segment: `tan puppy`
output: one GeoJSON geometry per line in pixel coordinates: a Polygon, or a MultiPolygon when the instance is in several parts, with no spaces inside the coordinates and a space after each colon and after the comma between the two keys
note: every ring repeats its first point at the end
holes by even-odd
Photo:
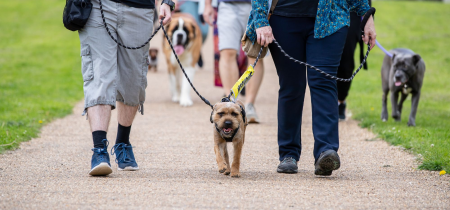
{"type": "Polygon", "coordinates": [[[149,51],[149,55],[147,60],[148,62],[148,71],[151,71],[153,68],[156,73],[157,69],[157,64],[158,62],[157,57],[158,53],[158,49],[154,48],[150,48],[149,51]]]}
{"type": "MultiPolygon", "coordinates": [[[[171,23],[166,27],[168,36],[171,41],[175,51],[189,79],[193,82],[195,74],[195,66],[199,59],[202,42],[202,38],[200,29],[195,20],[192,16],[186,13],[176,13],[173,14],[171,23]]],[[[168,68],[172,97],[172,101],[177,102],[182,106],[191,106],[193,103],[190,96],[191,87],[187,80],[184,77],[177,61],[167,41],[163,41],[163,51],[166,57],[168,68]]]]}
{"type": "Polygon", "coordinates": [[[214,105],[211,115],[211,123],[213,123],[214,135],[214,149],[219,172],[225,175],[230,175],[236,178],[240,177],[240,172],[239,172],[241,155],[245,137],[245,132],[247,124],[247,120],[243,103],[239,101],[235,103],[231,102],[219,102],[214,105]],[[231,169],[230,166],[229,157],[227,149],[227,142],[232,142],[234,149],[234,155],[231,169]]]}

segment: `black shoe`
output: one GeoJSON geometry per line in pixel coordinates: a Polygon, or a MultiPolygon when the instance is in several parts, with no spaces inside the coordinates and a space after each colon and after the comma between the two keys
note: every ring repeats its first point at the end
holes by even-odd
{"type": "Polygon", "coordinates": [[[328,150],[326,151],[321,153],[321,154],[315,164],[315,175],[327,176],[331,175],[333,170],[336,170],[340,168],[340,159],[336,151],[332,150],[328,150]]]}
{"type": "Polygon", "coordinates": [[[339,119],[341,120],[345,120],[346,118],[345,111],[346,113],[346,103],[344,102],[340,104],[339,105],[339,119]]]}
{"type": "Polygon", "coordinates": [[[199,59],[197,63],[200,68],[204,67],[203,66],[203,62],[201,54],[200,53],[199,59]]]}
{"type": "Polygon", "coordinates": [[[287,157],[283,159],[278,166],[277,171],[279,173],[297,173],[298,171],[297,161],[293,158],[291,157],[287,157]]]}

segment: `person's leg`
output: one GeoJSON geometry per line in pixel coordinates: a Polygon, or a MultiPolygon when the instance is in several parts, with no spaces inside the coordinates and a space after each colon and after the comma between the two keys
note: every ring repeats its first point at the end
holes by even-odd
{"type": "MultiPolygon", "coordinates": [[[[247,84],[246,87],[245,103],[246,109],[245,107],[246,111],[247,118],[249,123],[259,123],[259,119],[256,113],[256,109],[254,108],[255,100],[261,84],[263,78],[264,72],[264,65],[263,58],[261,58],[257,63],[254,70],[255,70],[254,74],[247,84]]],[[[255,60],[255,59],[250,57],[248,58],[249,64],[253,64],[255,60]]]]}
{"type": "Polygon", "coordinates": [[[219,35],[219,46],[220,54],[219,67],[219,71],[223,86],[224,94],[228,96],[233,85],[239,78],[239,72],[236,58],[237,54],[240,48],[241,28],[239,24],[240,14],[238,11],[242,10],[247,5],[242,3],[238,3],[220,2],[219,6],[217,23],[219,35]]]}
{"type": "Polygon", "coordinates": [[[200,28],[202,35],[202,42],[204,42],[206,40],[209,28],[209,26],[207,23],[203,23],[200,21],[200,17],[198,11],[199,4],[198,2],[188,1],[184,1],[180,6],[180,12],[185,13],[191,14],[193,16],[197,23],[200,28]]]}
{"type": "MultiPolygon", "coordinates": [[[[322,74],[308,67],[308,80],[311,96],[313,124],[313,133],[315,141],[314,148],[314,156],[317,163],[322,153],[329,150],[332,151],[333,161],[334,166],[323,170],[319,174],[316,165],[316,175],[331,175],[331,171],[339,168],[338,162],[340,163],[337,153],[339,147],[338,116],[337,92],[336,81],[323,76],[322,74]]],[[[331,75],[336,75],[344,46],[348,28],[344,27],[331,35],[321,39],[315,39],[312,31],[307,41],[306,50],[307,55],[306,60],[308,63],[318,68],[331,75]]]]}
{"type": "MultiPolygon", "coordinates": [[[[306,67],[295,63],[285,56],[275,44],[270,44],[269,48],[278,73],[280,86],[278,100],[278,134],[279,156],[280,162],[289,156],[298,161],[301,154],[301,127],[304,98],[306,86],[306,67]]],[[[270,23],[274,35],[281,46],[288,54],[299,60],[305,61],[305,38],[308,30],[313,30],[314,25],[314,21],[307,18],[290,18],[274,15],[271,16],[270,23]]]]}
{"type": "MultiPolygon", "coordinates": [[[[360,39],[360,17],[355,14],[356,13],[351,13],[351,24],[348,31],[345,44],[341,58],[340,64],[337,73],[337,77],[346,79],[351,77],[355,68],[354,59],[354,54],[356,46],[360,39]]],[[[352,82],[343,82],[337,81],[339,117],[340,120],[345,120],[346,104],[345,100],[348,95],[349,90],[352,82]]]]}
{"type": "MultiPolygon", "coordinates": [[[[132,124],[137,111],[144,115],[143,104],[145,100],[145,89],[147,86],[147,72],[146,59],[148,55],[149,44],[139,49],[133,50],[119,48],[118,53],[118,75],[116,88],[118,113],[118,132],[116,142],[113,148],[113,154],[115,154],[118,165],[118,170],[128,170],[133,171],[139,169],[135,159],[132,147],[130,143],[129,137],[132,124]]],[[[123,4],[119,4],[121,12],[119,16],[121,23],[118,28],[118,40],[130,46],[137,46],[141,44],[148,38],[148,34],[151,34],[154,9],[139,9],[127,6],[123,4]]]]}
{"type": "Polygon", "coordinates": [[[224,93],[227,97],[230,93],[230,91],[235,82],[239,79],[239,74],[237,62],[236,57],[237,53],[236,50],[232,49],[224,49],[220,51],[219,69],[220,77],[222,82],[224,93]]]}
{"type": "MultiPolygon", "coordinates": [[[[83,29],[79,31],[82,61],[82,72],[84,84],[85,104],[85,112],[87,113],[93,138],[94,145],[91,167],[90,175],[106,175],[112,172],[110,165],[108,150],[107,151],[108,143],[106,136],[110,119],[111,111],[115,106],[115,101],[114,86],[117,73],[117,46],[111,38],[109,38],[104,27],[99,8],[99,4],[98,0],[93,0],[93,9],[89,19],[83,29]]],[[[116,31],[116,15],[117,9],[114,2],[104,2],[103,7],[108,26],[114,35],[116,31]]]]}

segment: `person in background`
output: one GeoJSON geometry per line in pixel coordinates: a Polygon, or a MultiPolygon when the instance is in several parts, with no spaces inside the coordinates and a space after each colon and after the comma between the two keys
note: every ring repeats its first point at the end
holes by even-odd
{"type": "MultiPolygon", "coordinates": [[[[262,45],[267,46],[275,38],[286,53],[298,60],[305,61],[327,73],[336,76],[350,23],[350,10],[356,12],[358,16],[364,16],[370,8],[366,0],[342,0],[336,1],[314,0],[279,0],[269,20],[267,20],[268,12],[268,0],[252,0],[252,11],[246,34],[250,40],[255,41],[262,45]]],[[[280,163],[277,168],[278,173],[298,173],[298,163],[301,153],[301,132],[302,114],[305,93],[307,82],[309,85],[312,107],[312,125],[314,140],[315,175],[330,176],[333,170],[337,170],[340,166],[340,159],[337,152],[339,147],[338,116],[337,94],[336,81],[328,78],[308,66],[306,72],[304,67],[285,56],[275,44],[270,44],[269,48],[277,70],[280,85],[278,103],[278,134],[279,156],[280,163]]],[[[376,37],[375,29],[372,16],[369,16],[365,29],[364,42],[374,46],[376,37]]]]}
{"type": "MultiPolygon", "coordinates": [[[[360,43],[360,49],[364,48],[364,44],[361,40],[361,18],[354,12],[350,12],[350,23],[346,40],[337,74],[337,77],[346,79],[351,77],[355,68],[354,55],[357,43],[360,43]]],[[[346,99],[352,82],[343,82],[337,81],[338,100],[339,116],[339,120],[346,120],[346,99]]],[[[364,51],[360,50],[360,57],[364,55],[364,51]]],[[[365,63],[363,68],[367,69],[367,63],[365,63]]],[[[369,0],[369,7],[371,4],[371,0],[369,0]]]]}
{"type": "MultiPolygon", "coordinates": [[[[241,39],[246,30],[247,21],[252,7],[251,4],[251,0],[219,0],[217,22],[219,37],[219,41],[220,59],[219,63],[220,75],[222,82],[224,93],[227,97],[228,96],[232,87],[239,78],[239,72],[236,58],[241,48],[241,39]]],[[[263,77],[264,71],[263,59],[260,59],[255,68],[255,72],[252,78],[246,86],[245,97],[245,107],[247,118],[250,123],[260,123],[254,106],[255,100],[263,77]]],[[[211,4],[211,0],[205,0],[205,9],[203,15],[205,21],[212,26],[214,19],[214,10],[211,4]]],[[[250,64],[254,63],[255,59],[249,57],[248,61],[250,64]]]]}

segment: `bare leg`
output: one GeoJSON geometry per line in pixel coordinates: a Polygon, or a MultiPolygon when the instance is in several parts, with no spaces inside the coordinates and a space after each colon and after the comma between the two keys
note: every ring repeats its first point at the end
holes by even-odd
{"type": "Polygon", "coordinates": [[[118,115],[118,123],[123,126],[128,127],[132,125],[132,121],[133,122],[138,109],[138,106],[130,106],[126,105],[121,102],[118,101],[117,103],[118,115]]]}
{"type": "Polygon", "coordinates": [[[109,105],[95,105],[97,106],[90,107],[87,109],[88,117],[91,129],[91,132],[96,131],[103,131],[107,132],[108,130],[111,114],[111,106],[109,105]]]}
{"type": "MultiPolygon", "coordinates": [[[[246,86],[246,94],[245,99],[246,103],[244,104],[248,104],[250,103],[254,104],[259,89],[262,82],[263,77],[264,73],[264,64],[262,59],[260,59],[255,67],[255,72],[254,74],[246,86]]],[[[253,65],[253,64],[255,60],[254,58],[248,58],[249,63],[253,65]]]]}
{"type": "Polygon", "coordinates": [[[236,50],[232,49],[225,49],[220,51],[220,58],[219,63],[220,75],[224,91],[224,94],[229,95],[231,89],[234,84],[239,78],[239,72],[236,58],[237,54],[236,50]]]}

